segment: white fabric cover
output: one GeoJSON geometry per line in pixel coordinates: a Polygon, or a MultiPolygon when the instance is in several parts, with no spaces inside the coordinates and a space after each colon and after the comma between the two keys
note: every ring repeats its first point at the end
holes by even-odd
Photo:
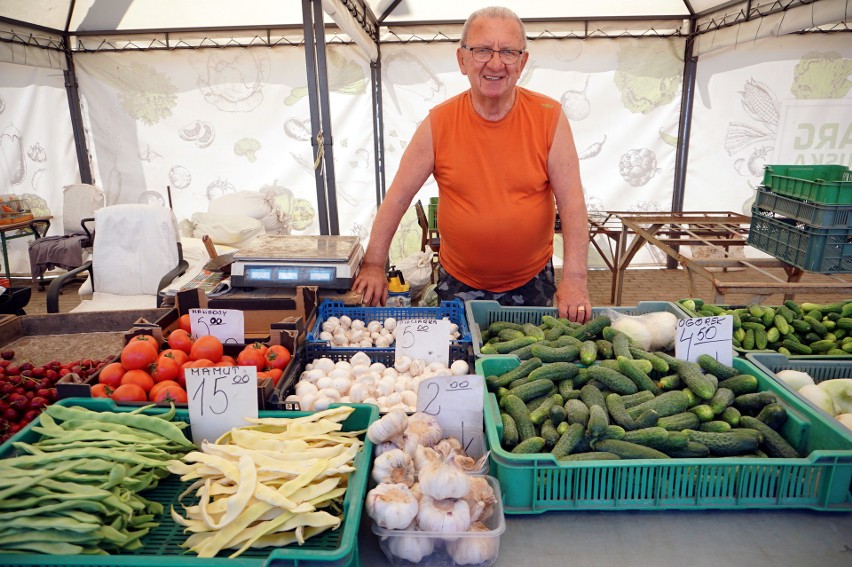
{"type": "Polygon", "coordinates": [[[249,216],[240,214],[212,213],[197,212],[192,215],[191,221],[194,227],[192,236],[198,240],[205,235],[209,235],[213,243],[236,247],[241,247],[256,236],[265,232],[265,228],[261,221],[249,216]]]}
{"type": "Polygon", "coordinates": [[[105,200],[103,191],[94,185],[86,184],[74,184],[63,187],[63,224],[64,234],[79,234],[84,232],[80,222],[85,218],[91,218],[96,210],[104,206],[105,200]]]}
{"type": "Polygon", "coordinates": [[[210,201],[208,205],[208,212],[226,215],[244,215],[261,221],[266,232],[270,234],[289,234],[289,226],[286,220],[286,213],[280,211],[275,200],[275,194],[269,190],[261,192],[242,190],[236,192],[223,195],[210,201]]]}
{"type": "Polygon", "coordinates": [[[96,233],[92,258],[94,270],[94,288],[96,297],[99,292],[118,295],[145,295],[156,296],[161,278],[179,263],[177,244],[179,240],[176,220],[171,210],[157,205],[139,204],[121,204],[102,208],[95,213],[96,233]]]}

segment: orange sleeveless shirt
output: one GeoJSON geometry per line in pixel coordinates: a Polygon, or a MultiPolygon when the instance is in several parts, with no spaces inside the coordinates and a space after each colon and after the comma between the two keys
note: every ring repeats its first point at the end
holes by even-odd
{"type": "Polygon", "coordinates": [[[558,101],[517,86],[514,106],[504,119],[494,122],[485,120],[474,111],[468,90],[431,109],[430,120],[435,156],[434,176],[439,186],[438,220],[441,242],[439,256],[442,267],[451,275],[474,288],[496,292],[511,290],[524,284],[538,274],[552,257],[555,214],[555,202],[548,175],[547,161],[561,109],[558,101]]]}

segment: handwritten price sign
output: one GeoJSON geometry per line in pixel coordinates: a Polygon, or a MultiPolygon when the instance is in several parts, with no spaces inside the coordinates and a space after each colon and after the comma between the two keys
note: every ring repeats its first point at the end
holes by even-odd
{"type": "Polygon", "coordinates": [[[243,344],[244,340],[244,314],[242,310],[222,309],[190,309],[189,312],[193,339],[207,335],[215,336],[223,343],[243,344]]]}
{"type": "Polygon", "coordinates": [[[395,357],[406,355],[414,359],[419,359],[428,362],[442,362],[447,366],[449,362],[450,320],[443,319],[441,320],[407,320],[398,322],[395,344],[395,357]]]}
{"type": "Polygon", "coordinates": [[[733,359],[732,335],[733,331],[733,319],[730,315],[678,320],[677,329],[677,338],[675,348],[677,358],[694,362],[702,354],[708,354],[721,363],[730,366],[733,359]]]}
{"type": "Polygon", "coordinates": [[[189,397],[188,406],[193,440],[198,446],[204,438],[211,443],[232,428],[247,425],[245,417],[258,417],[257,390],[257,369],[252,366],[232,366],[230,367],[203,367],[186,369],[186,380],[189,397]]]}
{"type": "Polygon", "coordinates": [[[484,378],[478,375],[466,375],[464,376],[439,376],[422,381],[418,390],[417,411],[434,416],[440,424],[445,436],[453,436],[460,440],[467,454],[476,459],[486,453],[483,422],[484,388],[484,378]]]}

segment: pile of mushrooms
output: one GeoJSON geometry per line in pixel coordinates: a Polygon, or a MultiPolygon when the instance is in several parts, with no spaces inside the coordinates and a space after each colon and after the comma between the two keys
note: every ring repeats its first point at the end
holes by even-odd
{"type": "Polygon", "coordinates": [[[495,512],[496,494],[487,477],[467,474],[478,465],[473,459],[465,455],[458,440],[451,437],[444,439],[440,426],[433,416],[423,413],[410,415],[395,409],[369,426],[366,437],[376,444],[378,454],[373,463],[372,478],[378,485],[367,493],[366,504],[367,513],[378,526],[390,530],[401,530],[400,535],[386,536],[381,543],[390,554],[416,564],[443,546],[455,563],[461,565],[486,563],[496,558],[499,546],[499,537],[458,537],[461,532],[491,532],[486,522],[495,512]]]}
{"type": "MultiPolygon", "coordinates": [[[[344,315],[340,317],[332,316],[327,318],[321,325],[321,331],[318,338],[322,341],[327,341],[331,347],[351,347],[368,348],[372,347],[387,348],[393,344],[396,336],[397,322],[395,318],[385,318],[383,322],[375,320],[367,322],[344,315]]],[[[458,324],[450,322],[450,340],[457,340],[460,335],[458,324]]],[[[443,320],[450,320],[446,316],[443,320]]]]}
{"type": "Polygon", "coordinates": [[[370,403],[378,406],[381,412],[399,409],[410,413],[416,411],[417,393],[421,381],[436,376],[468,375],[470,368],[466,360],[456,360],[448,367],[440,362],[429,363],[406,356],[397,357],[393,366],[387,366],[379,362],[373,363],[365,352],[359,351],[347,360],[334,361],[326,357],[316,359],[306,365],[295,386],[294,393],[286,397],[285,402],[298,402],[300,409],[308,411],[321,411],[333,403],[370,403]]]}

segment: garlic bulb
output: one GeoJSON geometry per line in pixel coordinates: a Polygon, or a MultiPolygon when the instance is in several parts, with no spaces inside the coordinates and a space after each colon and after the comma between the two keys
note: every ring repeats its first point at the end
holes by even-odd
{"type": "Polygon", "coordinates": [[[454,461],[453,454],[436,460],[429,463],[418,471],[421,488],[424,494],[438,500],[450,498],[461,498],[469,491],[470,478],[454,461]]]}
{"type": "Polygon", "coordinates": [[[422,496],[422,491],[421,491],[419,482],[415,482],[410,488],[411,492],[418,501],[419,502],[422,496]]]}
{"type": "Polygon", "coordinates": [[[472,476],[470,479],[470,488],[467,494],[462,498],[467,502],[471,512],[471,518],[473,522],[486,520],[493,515],[493,508],[497,501],[494,489],[486,478],[479,476],[472,476]]]}
{"type": "Polygon", "coordinates": [[[383,453],[374,459],[372,471],[372,478],[377,483],[402,483],[409,487],[414,483],[415,473],[413,461],[410,456],[400,449],[394,449],[383,453]]]}
{"type": "MultiPolygon", "coordinates": [[[[497,557],[499,549],[499,537],[493,537],[482,536],[478,537],[463,537],[457,538],[453,541],[447,541],[446,548],[454,563],[458,565],[475,565],[490,562],[497,557]]],[[[478,533],[492,531],[481,522],[476,522],[471,527],[469,531],[478,533]]]]}
{"type": "Polygon", "coordinates": [[[418,446],[413,456],[413,460],[416,471],[420,471],[423,468],[431,463],[440,459],[441,457],[433,448],[422,446],[418,446]]]}
{"type": "Polygon", "coordinates": [[[421,445],[429,447],[433,446],[441,440],[443,432],[436,418],[428,414],[422,412],[418,412],[410,415],[404,435],[406,452],[413,454],[416,449],[416,445],[421,445]]]}
{"type": "MultiPolygon", "coordinates": [[[[466,532],[471,526],[469,506],[463,499],[433,499],[424,490],[420,500],[417,516],[417,522],[420,529],[424,531],[448,533],[457,532],[466,532]]],[[[421,480],[421,490],[425,489],[421,480]]]]}
{"type": "Polygon", "coordinates": [[[369,517],[381,527],[388,529],[406,529],[418,515],[418,502],[406,484],[401,484],[380,484],[368,492],[365,503],[369,517]]]}
{"type": "Polygon", "coordinates": [[[398,446],[402,445],[402,437],[407,425],[408,417],[405,412],[395,411],[386,414],[369,426],[367,430],[367,436],[369,440],[375,444],[393,440],[399,439],[398,446]]]}
{"type": "Polygon", "coordinates": [[[419,563],[422,559],[434,552],[434,538],[427,535],[417,536],[416,523],[405,529],[407,533],[415,532],[411,535],[407,535],[391,536],[386,539],[387,550],[394,556],[413,563],[419,563]]]}
{"type": "Polygon", "coordinates": [[[463,448],[460,441],[455,436],[451,436],[440,440],[434,446],[435,450],[442,454],[444,457],[461,453],[463,453],[463,448]]]}
{"type": "Polygon", "coordinates": [[[375,457],[377,457],[384,453],[392,450],[399,449],[396,444],[390,441],[385,442],[381,443],[374,446],[374,453],[375,457]]]}

